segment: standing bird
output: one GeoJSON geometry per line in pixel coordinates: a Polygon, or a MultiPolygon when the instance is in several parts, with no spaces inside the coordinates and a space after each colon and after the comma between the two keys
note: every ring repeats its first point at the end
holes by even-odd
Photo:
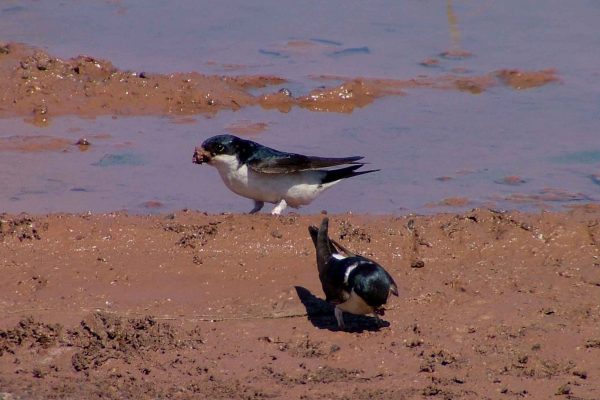
{"type": "Polygon", "coordinates": [[[343,179],[368,173],[379,170],[355,171],[365,164],[359,162],[363,157],[357,156],[338,158],[317,157],[279,151],[262,145],[258,143],[231,135],[218,135],[205,140],[200,147],[196,147],[192,161],[197,164],[208,163],[216,168],[226,186],[236,194],[254,200],[254,207],[249,213],[255,213],[261,210],[265,202],[277,204],[271,213],[276,215],[281,213],[288,205],[295,208],[311,203],[319,194],[343,179]],[[320,169],[345,164],[352,164],[346,167],[332,170],[320,169]]]}
{"type": "Polygon", "coordinates": [[[354,254],[333,240],[328,237],[328,218],[323,218],[320,228],[311,225],[308,229],[316,249],[316,257],[320,281],[328,302],[335,304],[335,316],[340,329],[344,329],[343,311],[361,315],[373,313],[377,319],[384,314],[383,306],[387,301],[390,293],[398,297],[398,289],[393,279],[383,267],[368,258],[354,254]]]}

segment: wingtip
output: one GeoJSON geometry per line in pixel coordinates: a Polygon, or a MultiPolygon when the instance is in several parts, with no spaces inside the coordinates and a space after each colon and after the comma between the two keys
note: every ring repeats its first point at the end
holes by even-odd
{"type": "MultiPolygon", "coordinates": [[[[366,174],[370,173],[377,172],[381,171],[381,169],[373,169],[369,170],[359,171],[353,170],[352,173],[352,177],[366,174]]],[[[362,168],[362,165],[361,166],[362,168]]]]}
{"type": "Polygon", "coordinates": [[[358,161],[363,159],[366,157],[362,156],[350,156],[352,157],[347,157],[347,160],[349,160],[349,163],[358,163],[358,161]]]}

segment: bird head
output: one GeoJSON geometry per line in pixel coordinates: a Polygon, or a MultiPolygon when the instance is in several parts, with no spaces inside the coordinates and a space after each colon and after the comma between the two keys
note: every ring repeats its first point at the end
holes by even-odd
{"type": "Polygon", "coordinates": [[[195,151],[193,155],[193,163],[199,164],[210,163],[216,157],[220,155],[236,155],[238,151],[238,144],[242,140],[232,135],[216,135],[204,141],[201,146],[195,148],[195,151]]]}

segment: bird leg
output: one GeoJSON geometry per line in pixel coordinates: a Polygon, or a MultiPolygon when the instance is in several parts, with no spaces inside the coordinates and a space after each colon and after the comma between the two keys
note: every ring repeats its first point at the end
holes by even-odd
{"type": "Polygon", "coordinates": [[[248,213],[250,214],[254,214],[258,212],[263,208],[265,202],[254,200],[254,208],[248,213]]]}
{"type": "Polygon", "coordinates": [[[343,330],[344,328],[345,330],[345,324],[343,318],[343,311],[339,308],[336,306],[334,310],[335,317],[337,321],[338,325],[339,328],[343,330]]]}
{"type": "Polygon", "coordinates": [[[287,206],[287,201],[286,203],[285,199],[281,199],[281,200],[278,204],[271,212],[272,215],[279,215],[287,206]]]}

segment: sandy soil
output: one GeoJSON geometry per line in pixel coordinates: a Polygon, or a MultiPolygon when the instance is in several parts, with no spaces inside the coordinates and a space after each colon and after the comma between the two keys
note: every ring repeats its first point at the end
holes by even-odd
{"type": "Polygon", "coordinates": [[[307,225],[319,223],[321,216],[213,215],[184,211],[161,216],[99,215],[2,215],[0,219],[0,389],[2,399],[58,398],[363,399],[549,399],[558,395],[572,399],[600,399],[600,207],[586,206],[563,213],[528,214],[477,209],[461,215],[395,216],[331,215],[330,232],[346,246],[381,262],[395,276],[402,294],[392,300],[380,330],[370,317],[345,317],[350,331],[338,331],[331,308],[323,302],[307,225]]]}

